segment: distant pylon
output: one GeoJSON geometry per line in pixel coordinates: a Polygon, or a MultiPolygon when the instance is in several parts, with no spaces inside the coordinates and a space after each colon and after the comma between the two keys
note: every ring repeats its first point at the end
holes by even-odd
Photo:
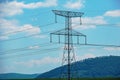
{"type": "MultiPolygon", "coordinates": [[[[75,67],[71,64],[74,64],[72,63],[76,61],[75,56],[75,54],[73,44],[74,44],[73,41],[73,36],[75,37],[76,35],[77,41],[76,43],[79,44],[79,38],[80,36],[84,37],[85,41],[85,45],[86,43],[86,35],[83,34],[76,31],[72,29],[71,23],[71,19],[75,17],[80,17],[80,24],[82,24],[81,20],[81,16],[85,13],[79,12],[66,11],[56,10],[52,10],[55,14],[56,17],[57,15],[65,17],[65,28],[57,31],[55,32],[50,33],[50,42],[52,42],[52,35],[58,35],[59,39],[59,41],[57,42],[61,43],[61,41],[60,37],[64,35],[65,36],[64,49],[63,53],[62,66],[64,66],[63,70],[60,71],[62,71],[61,73],[61,77],[59,77],[63,80],[63,79],[68,80],[73,80],[71,79],[76,78],[77,74],[77,72],[75,68],[77,67],[75,65],[75,67]]],[[[57,22],[56,18],[55,17],[55,22],[57,22]]]]}

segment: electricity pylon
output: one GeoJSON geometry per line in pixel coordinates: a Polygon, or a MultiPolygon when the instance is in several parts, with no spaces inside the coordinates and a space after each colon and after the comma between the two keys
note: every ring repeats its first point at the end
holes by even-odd
{"type": "Polygon", "coordinates": [[[80,36],[84,37],[85,43],[86,45],[86,35],[83,34],[76,31],[72,29],[72,25],[70,24],[72,24],[71,19],[76,17],[80,17],[80,24],[82,24],[81,20],[81,16],[85,13],[79,12],[66,11],[56,10],[52,10],[55,15],[59,15],[60,16],[65,17],[65,28],[57,31],[55,32],[50,33],[50,42],[52,42],[52,35],[58,35],[59,39],[59,41],[57,42],[61,43],[60,38],[60,36],[65,36],[64,50],[63,53],[62,66],[66,67],[65,71],[64,69],[63,71],[62,69],[61,78],[67,80],[72,80],[73,77],[74,79],[77,74],[76,70],[75,72],[75,67],[77,67],[76,65],[73,69],[72,67],[73,67],[72,63],[76,61],[75,58],[75,56],[73,44],[74,44],[73,41],[73,36],[76,37],[77,41],[77,44],[79,44],[79,37],[82,37],[80,36]]]}

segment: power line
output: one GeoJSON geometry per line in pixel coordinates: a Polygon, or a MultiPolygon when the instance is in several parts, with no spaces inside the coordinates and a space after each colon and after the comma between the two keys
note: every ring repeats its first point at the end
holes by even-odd
{"type": "Polygon", "coordinates": [[[6,59],[10,58],[23,57],[30,55],[35,55],[39,53],[43,54],[45,54],[43,52],[45,51],[47,53],[54,51],[59,51],[57,50],[61,48],[57,47],[56,48],[52,48],[40,50],[29,53],[31,52],[28,53],[30,54],[26,53],[22,54],[14,55],[11,56],[11,55],[3,57],[4,56],[0,56],[1,58],[0,59],[6,59]],[[43,53],[41,53],[41,52],[42,52],[43,53]]]}
{"type": "MultiPolygon", "coordinates": [[[[88,23],[82,23],[83,24],[79,26],[87,26],[91,25],[100,26],[107,26],[116,28],[120,28],[120,24],[114,24],[116,23],[108,24],[98,24],[92,23],[94,24],[88,23]],[[114,27],[115,26],[117,27],[114,27]]],[[[76,25],[73,25],[76,26],[80,24],[80,23],[71,23],[76,25]]],[[[57,22],[60,24],[65,24],[62,22],[57,22]]],[[[72,26],[72,27],[73,27],[74,26],[72,26]]]]}
{"type": "MultiPolygon", "coordinates": [[[[23,37],[13,38],[13,39],[0,40],[0,42],[5,42],[5,41],[13,41],[14,40],[22,39],[22,38],[28,38],[28,37],[37,36],[37,35],[46,34],[46,33],[52,32],[52,31],[46,31],[46,32],[38,33],[38,34],[32,34],[32,35],[28,35],[28,36],[22,36],[23,37]]],[[[52,25],[57,23],[50,23],[50,24],[46,24],[46,25],[42,26],[43,28],[44,26],[49,26],[49,25],[52,25]]],[[[16,32],[13,32],[13,33],[16,33],[16,32]]],[[[53,31],[55,31],[53,30],[53,31]]],[[[27,29],[26,29],[27,30],[27,29]]],[[[4,36],[5,36],[5,35],[4,36]]]]}
{"type": "Polygon", "coordinates": [[[100,44],[79,44],[79,45],[92,46],[100,46],[103,47],[101,46],[106,47],[120,47],[120,45],[112,45],[100,44]]]}
{"type": "MultiPolygon", "coordinates": [[[[69,43],[72,44],[77,45],[88,46],[92,46],[105,47],[120,47],[120,45],[111,45],[107,44],[109,45],[103,44],[93,44],[89,43],[83,44],[78,43],[80,44],[76,43],[69,43]]],[[[60,44],[57,42],[52,42],[56,44],[56,43],[60,44]]],[[[65,43],[61,42],[59,43],[63,44],[65,43]]]]}
{"type": "Polygon", "coordinates": [[[52,44],[48,43],[41,43],[43,44],[38,44],[30,45],[26,47],[13,49],[8,50],[4,51],[0,51],[0,55],[2,55],[9,54],[11,52],[15,53],[21,51],[34,50],[39,50],[37,49],[32,48],[34,49],[28,48],[32,46],[34,47],[35,46],[39,46],[41,48],[52,44]],[[5,54],[3,54],[3,53],[4,53],[5,54]]]}
{"type": "Polygon", "coordinates": [[[12,39],[2,40],[0,42],[9,41],[17,40],[20,39],[30,37],[38,35],[40,35],[40,33],[36,34],[34,34],[26,36],[15,38],[12,39]]]}
{"type": "MultiPolygon", "coordinates": [[[[17,31],[13,31],[8,33],[5,33],[1,35],[0,36],[3,36],[12,34],[25,31],[30,30],[34,29],[33,28],[30,28],[26,29],[17,31]]],[[[40,27],[46,27],[50,25],[57,24],[55,23],[51,22],[53,23],[46,24],[42,26],[37,26],[40,27]]],[[[36,26],[36,28],[37,28],[37,27],[36,26]]]]}
{"type": "MultiPolygon", "coordinates": [[[[57,23],[56,18],[57,14],[59,16],[65,17],[65,29],[59,30],[55,32],[50,33],[50,42],[52,42],[52,35],[57,35],[58,37],[58,41],[59,39],[58,43],[62,43],[61,42],[60,38],[63,34],[65,38],[64,46],[65,44],[63,54],[62,65],[63,67],[66,61],[67,64],[66,67],[66,70],[62,69],[61,71],[62,75],[60,77],[61,79],[72,80],[72,78],[77,78],[75,77],[77,75],[75,69],[76,67],[72,69],[73,66],[71,66],[72,61],[74,61],[74,60],[76,61],[75,57],[73,45],[74,45],[73,41],[73,39],[74,41],[73,36],[77,36],[77,40],[76,38],[77,42],[76,45],[80,45],[95,46],[99,46],[114,47],[120,47],[120,46],[114,45],[110,45],[102,44],[104,45],[98,44],[88,44],[87,41],[87,36],[83,34],[73,30],[72,27],[73,29],[71,18],[79,17],[80,18],[79,22],[80,20],[79,26],[81,23],[81,16],[85,13],[79,12],[68,11],[58,10],[52,10],[55,15],[55,20],[57,23]],[[84,38],[84,44],[80,44],[79,41],[79,36],[85,37],[84,38]],[[73,76],[74,74],[75,76],[73,76]]],[[[90,24],[85,24],[88,25],[92,25],[90,24]]],[[[74,22],[73,24],[75,24],[74,22]]],[[[95,23],[94,25],[96,25],[95,23]]],[[[99,25],[98,23],[97,25],[99,25]]]]}
{"type": "Polygon", "coordinates": [[[79,37],[81,36],[85,38],[86,41],[86,35],[85,35],[74,30],[73,30],[71,26],[72,24],[71,18],[79,17],[80,19],[80,24],[82,24],[81,22],[81,18],[84,13],[80,12],[67,11],[59,10],[52,10],[55,15],[59,15],[60,16],[65,17],[65,28],[61,30],[59,30],[55,32],[50,33],[50,42],[52,42],[52,35],[57,35],[59,39],[59,41],[57,42],[61,43],[60,39],[60,35],[65,37],[64,49],[63,53],[62,66],[66,65],[65,63],[67,63],[67,64],[66,68],[65,66],[66,70],[62,69],[61,71],[61,75],[60,77],[61,79],[72,80],[72,79],[77,77],[74,77],[76,76],[78,76],[77,71],[76,69],[75,71],[76,66],[75,65],[74,69],[72,65],[71,67],[72,62],[75,62],[76,61],[75,56],[75,54],[73,46],[73,38],[71,37],[76,36],[77,36],[77,42],[79,41],[79,37]],[[74,70],[72,70],[73,68],[74,70]],[[74,76],[72,76],[74,75],[76,75],[74,76]]]}
{"type": "Polygon", "coordinates": [[[46,32],[35,34],[30,35],[26,36],[24,36],[16,38],[4,40],[0,40],[0,42],[11,41],[21,39],[25,38],[32,37],[39,35],[40,37],[41,34],[45,34],[53,31],[46,31],[46,32]]]}
{"type": "MultiPolygon", "coordinates": [[[[2,41],[3,42],[3,41],[12,41],[12,40],[18,40],[19,39],[30,37],[37,35],[43,34],[43,33],[38,33],[38,34],[29,35],[29,36],[23,36],[24,37],[14,38],[14,39],[2,40],[0,42],[2,41]]],[[[26,30],[31,30],[33,28],[26,29],[21,31],[15,31],[11,33],[17,33],[17,32],[22,32],[26,30]]],[[[117,24],[102,24],[98,26],[102,26],[102,25],[117,25],[117,24]]],[[[50,24],[46,24],[46,25],[42,26],[43,28],[44,26],[48,26],[56,23],[50,23],[50,24]]],[[[85,25],[97,25],[97,24],[85,24],[85,25]]],[[[3,34],[2,36],[8,35],[7,34],[9,34],[9,33],[3,34]]],[[[44,32],[44,33],[47,33],[47,32],[44,32]]],[[[60,23],[63,24],[63,23],[60,23]]],[[[120,28],[118,27],[118,28],[120,28]]],[[[84,25],[84,24],[83,24],[84,25]]],[[[49,31],[48,32],[49,32],[49,31]]],[[[51,31],[50,32],[51,32],[51,31]]],[[[1,36],[1,35],[0,35],[1,36]]]]}
{"type": "MultiPolygon", "coordinates": [[[[85,26],[89,25],[102,26],[107,26],[112,27],[117,26],[114,28],[118,28],[116,27],[120,28],[120,24],[96,24],[92,23],[94,24],[84,23],[81,25],[85,26]]],[[[77,23],[72,23],[75,24],[79,24],[77,23]]]]}

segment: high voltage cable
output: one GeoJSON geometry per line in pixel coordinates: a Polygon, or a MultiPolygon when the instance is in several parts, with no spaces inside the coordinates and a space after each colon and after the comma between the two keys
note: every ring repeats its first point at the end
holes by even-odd
{"type": "Polygon", "coordinates": [[[48,44],[50,43],[45,43],[39,44],[41,43],[35,43],[34,45],[30,45],[25,47],[12,49],[7,50],[3,51],[0,51],[0,53],[9,52],[10,51],[14,51],[25,48],[29,48],[31,46],[41,45],[45,44],[43,45],[48,44]]]}
{"type": "Polygon", "coordinates": [[[26,36],[24,36],[16,38],[4,40],[0,40],[0,42],[9,41],[18,40],[19,39],[31,37],[43,34],[45,34],[53,31],[46,31],[46,32],[35,34],[30,35],[26,36]]]}
{"type": "Polygon", "coordinates": [[[52,45],[48,43],[45,44],[44,42],[43,44],[39,44],[31,45],[26,47],[13,49],[8,50],[4,51],[0,51],[0,55],[2,55],[9,54],[9,52],[14,52],[15,53],[21,51],[34,50],[39,50],[37,49],[31,49],[28,47],[33,46],[40,46],[40,48],[45,46],[52,45]],[[4,53],[5,54],[3,54],[3,53],[4,53]]]}
{"type": "Polygon", "coordinates": [[[73,37],[76,36],[77,36],[77,41],[76,45],[80,45],[95,46],[105,46],[109,47],[107,46],[112,47],[120,47],[120,46],[114,45],[110,45],[102,44],[104,45],[98,44],[88,44],[87,41],[87,36],[83,34],[76,31],[76,33],[71,32],[73,31],[71,24],[72,26],[72,23],[71,18],[74,17],[78,17],[80,18],[80,22],[79,24],[83,23],[81,22],[81,18],[84,13],[82,12],[65,11],[62,10],[52,10],[55,15],[56,17],[56,15],[60,16],[65,17],[65,30],[59,30],[56,32],[54,32],[50,33],[51,42],[53,42],[52,39],[52,35],[57,35],[58,37],[58,43],[61,43],[60,36],[61,35],[63,35],[65,37],[64,46],[65,44],[63,52],[62,66],[64,67],[64,65],[66,65],[65,71],[64,69],[61,70],[60,79],[65,78],[67,80],[72,80],[73,78],[77,78],[79,76],[77,71],[77,68],[75,71],[76,65],[75,66],[73,69],[75,70],[72,72],[72,67],[74,67],[70,65],[74,62],[76,62],[74,49],[73,48],[74,43],[72,42],[74,42],[73,37]],[[86,43],[82,44],[79,44],[79,38],[80,36],[84,37],[84,42],[86,43]],[[65,55],[67,51],[67,56],[64,55],[64,53],[65,55]],[[78,75],[78,76],[74,77],[76,76],[73,76],[75,75],[78,75]],[[67,63],[67,66],[66,64],[63,63],[67,63]],[[72,74],[74,74],[74,75],[73,75],[72,74]]]}
{"type": "MultiPolygon", "coordinates": [[[[93,24],[95,23],[91,24],[85,23],[84,25],[84,22],[81,26],[87,25],[91,25],[102,26],[111,26],[109,27],[113,26],[111,27],[116,26],[115,29],[116,27],[120,28],[120,24],[93,24]]],[[[80,24],[78,23],[72,23],[75,24],[80,24]]]]}
{"type": "MultiPolygon", "coordinates": [[[[119,29],[120,25],[120,24],[89,24],[85,23],[84,25],[84,23],[80,26],[88,25],[92,25],[101,26],[118,26],[119,29]]],[[[18,31],[15,31],[7,33],[0,35],[1,36],[9,35],[15,33],[21,32],[33,29],[34,28],[30,28],[22,30],[18,31]]],[[[37,26],[39,27],[43,27],[55,24],[57,23],[48,23],[50,24],[46,24],[42,26],[37,26]]],[[[76,24],[76,25],[80,23],[74,23],[72,24],[76,24]]],[[[58,24],[62,24],[64,23],[60,23],[58,24]]],[[[36,26],[36,28],[37,28],[37,27],[36,26]]],[[[116,28],[117,27],[115,27],[115,28],[116,28]]]]}
{"type": "Polygon", "coordinates": [[[54,51],[57,51],[59,49],[53,49],[55,50],[52,49],[48,51],[39,52],[41,51],[36,51],[36,53],[32,53],[28,54],[27,52],[27,54],[23,54],[13,55],[11,57],[11,55],[3,57],[0,58],[1,59],[6,59],[4,60],[8,59],[13,58],[11,59],[18,57],[16,58],[21,57],[26,57],[34,55],[39,55],[39,53],[42,54],[44,52],[47,54],[54,51]]]}
{"type": "Polygon", "coordinates": [[[120,47],[120,45],[112,45],[100,44],[79,44],[79,45],[92,46],[98,46],[111,47],[120,47]]]}
{"type": "MultiPolygon", "coordinates": [[[[9,35],[15,33],[21,32],[29,30],[32,30],[34,28],[29,28],[27,29],[16,31],[11,32],[0,35],[1,36],[9,35]]],[[[34,27],[36,28],[41,27],[39,28],[44,27],[55,24],[57,23],[48,23],[50,24],[46,24],[42,26],[34,27]]]]}
{"type": "MultiPolygon", "coordinates": [[[[0,55],[8,54],[11,54],[7,52],[11,52],[15,53],[19,51],[23,51],[32,50],[40,50],[38,49],[29,49],[30,46],[35,46],[42,45],[39,47],[42,47],[50,45],[51,44],[46,43],[46,44],[45,46],[45,42],[44,45],[40,44],[32,45],[26,47],[15,49],[8,50],[6,51],[2,51],[0,52],[1,54],[0,55]],[[3,54],[3,53],[4,53],[5,54],[3,54]]],[[[120,46],[116,45],[109,45],[97,44],[80,44],[77,46],[81,45],[86,46],[92,46],[105,47],[120,47],[120,46]]]]}
{"type": "MultiPolygon", "coordinates": [[[[51,31],[45,31],[47,32],[37,33],[39,34],[34,34],[26,36],[24,36],[16,38],[4,40],[0,40],[0,42],[9,41],[16,40],[24,38],[30,37],[42,34],[50,32],[53,32],[51,31]]],[[[54,24],[55,23],[50,23],[52,24],[46,24],[46,26],[54,24]]]]}
{"type": "Polygon", "coordinates": [[[45,32],[36,34],[28,35],[29,36],[24,36],[16,38],[4,40],[0,40],[0,42],[9,41],[16,40],[24,38],[30,37],[43,34],[50,32],[51,32],[53,31],[49,31],[45,32]]]}
{"type": "MultiPolygon", "coordinates": [[[[57,50],[61,48],[58,47],[56,48],[51,48],[42,50],[31,52],[28,53],[30,54],[27,53],[15,55],[11,55],[3,57],[4,56],[0,56],[1,58],[0,59],[6,59],[16,57],[24,57],[30,55],[35,55],[39,53],[41,54],[41,51],[43,55],[43,51],[47,52],[48,53],[54,51],[59,51],[57,50]]],[[[45,54],[45,53],[44,52],[44,54],[45,54]]]]}
{"type": "Polygon", "coordinates": [[[7,41],[11,41],[20,39],[30,37],[38,35],[40,35],[40,33],[38,34],[34,34],[27,36],[20,37],[11,39],[3,40],[0,41],[1,42],[7,41]]]}
{"type": "MultiPolygon", "coordinates": [[[[23,51],[36,51],[36,50],[44,50],[45,49],[39,48],[39,49],[26,49],[27,48],[19,49],[18,51],[16,50],[12,52],[9,51],[6,51],[6,52],[5,51],[1,53],[0,55],[6,56],[5,55],[11,55],[11,54],[19,53],[19,52],[23,52],[23,51]]],[[[48,45],[45,45],[40,47],[48,46],[48,45]]],[[[50,45],[50,44],[49,44],[50,45]]]]}
{"type": "MultiPolygon", "coordinates": [[[[113,26],[111,27],[115,26],[117,26],[113,28],[120,28],[120,24],[113,24],[115,23],[111,24],[98,24],[92,23],[94,24],[86,23],[81,23],[83,24],[79,26],[91,25],[102,26],[111,26],[109,27],[113,26]]],[[[74,26],[81,24],[79,23],[71,23],[73,24],[77,24],[74,26]]],[[[63,24],[63,22],[58,22],[58,24],[63,24]]],[[[73,26],[72,25],[72,27],[73,27],[73,26]]]]}
{"type": "MultiPolygon", "coordinates": [[[[82,44],[78,43],[80,44],[74,43],[69,43],[72,44],[76,45],[89,46],[94,46],[107,47],[120,47],[120,45],[108,45],[110,44],[106,45],[108,44],[89,44],[91,43],[87,44],[89,43],[85,44],[82,44]]],[[[56,44],[56,43],[60,44],[57,42],[52,42],[56,44]]],[[[65,43],[61,42],[59,43],[63,44],[65,43]]]]}
{"type": "MultiPolygon", "coordinates": [[[[38,49],[37,52],[39,51],[43,52],[42,51],[48,50],[55,49],[57,48],[49,48],[47,49],[38,49]]],[[[30,53],[36,52],[37,51],[34,51],[30,53]]]]}

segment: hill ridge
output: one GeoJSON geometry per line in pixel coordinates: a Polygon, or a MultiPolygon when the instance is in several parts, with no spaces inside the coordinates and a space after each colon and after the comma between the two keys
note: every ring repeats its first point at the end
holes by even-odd
{"type": "MultiPolygon", "coordinates": [[[[90,58],[75,62],[73,65],[79,65],[79,67],[77,67],[78,73],[79,73],[79,77],[120,77],[120,56],[101,56],[103,57],[90,58]]],[[[37,78],[56,78],[60,76],[60,72],[61,68],[62,68],[64,67],[59,67],[54,69],[39,75],[37,78]]]]}

